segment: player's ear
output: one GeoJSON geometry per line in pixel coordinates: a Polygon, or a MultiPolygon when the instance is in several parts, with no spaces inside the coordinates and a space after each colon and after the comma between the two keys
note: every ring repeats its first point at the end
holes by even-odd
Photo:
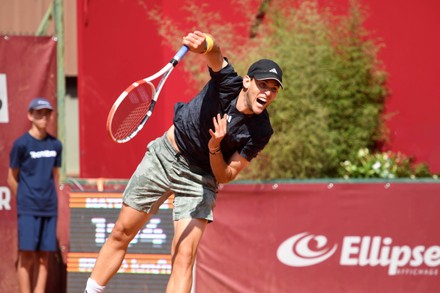
{"type": "Polygon", "coordinates": [[[243,78],[243,87],[246,91],[250,86],[251,80],[251,77],[247,75],[246,74],[243,78]]]}

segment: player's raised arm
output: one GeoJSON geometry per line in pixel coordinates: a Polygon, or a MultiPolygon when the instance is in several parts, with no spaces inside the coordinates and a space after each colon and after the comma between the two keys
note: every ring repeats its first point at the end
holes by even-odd
{"type": "Polygon", "coordinates": [[[219,71],[227,65],[227,62],[224,58],[221,51],[219,46],[211,35],[198,31],[194,31],[183,38],[183,44],[189,47],[190,51],[201,54],[204,54],[207,60],[208,66],[215,72],[219,71]]]}

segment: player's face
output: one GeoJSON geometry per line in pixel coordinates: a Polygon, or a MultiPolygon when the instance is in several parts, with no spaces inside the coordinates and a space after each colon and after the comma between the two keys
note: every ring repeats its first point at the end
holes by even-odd
{"type": "Polygon", "coordinates": [[[51,116],[52,112],[51,110],[47,109],[42,109],[38,110],[33,110],[27,114],[29,115],[28,116],[29,120],[39,128],[46,128],[51,116]]]}
{"type": "Polygon", "coordinates": [[[253,78],[249,78],[248,85],[248,89],[246,93],[246,102],[249,112],[244,114],[261,114],[275,99],[279,91],[280,86],[276,80],[257,80],[253,78]]]}

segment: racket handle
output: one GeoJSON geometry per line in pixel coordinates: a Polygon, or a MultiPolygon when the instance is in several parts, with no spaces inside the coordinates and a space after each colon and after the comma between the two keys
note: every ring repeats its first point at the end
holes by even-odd
{"type": "Polygon", "coordinates": [[[174,65],[174,61],[173,64],[174,66],[178,64],[176,63],[179,62],[181,58],[183,58],[185,54],[189,51],[189,48],[185,45],[183,45],[172,59],[176,61],[174,65]]]}

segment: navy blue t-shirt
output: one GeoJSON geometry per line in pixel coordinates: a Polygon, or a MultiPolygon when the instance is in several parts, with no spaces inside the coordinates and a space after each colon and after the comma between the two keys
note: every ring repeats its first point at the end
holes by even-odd
{"type": "Polygon", "coordinates": [[[40,140],[33,137],[27,132],[16,140],[13,145],[10,155],[10,167],[14,169],[19,168],[19,175],[17,193],[17,210],[19,215],[53,216],[57,215],[57,194],[54,182],[53,173],[53,167],[61,167],[61,161],[62,145],[60,141],[51,135],[47,135],[44,139],[40,140]]]}
{"type": "Polygon", "coordinates": [[[197,96],[187,103],[177,103],[175,107],[174,119],[175,133],[175,140],[182,154],[191,164],[200,168],[208,174],[212,174],[209,157],[208,143],[211,137],[209,133],[209,129],[214,129],[212,119],[219,113],[223,116],[224,113],[228,114],[228,119],[227,134],[221,143],[221,151],[227,163],[235,151],[237,151],[250,162],[263,149],[268,142],[273,132],[267,111],[265,109],[260,115],[246,115],[239,112],[236,107],[236,104],[239,93],[243,86],[243,79],[237,74],[232,66],[229,64],[218,72],[214,72],[209,68],[211,79],[205,86],[197,96]]]}

